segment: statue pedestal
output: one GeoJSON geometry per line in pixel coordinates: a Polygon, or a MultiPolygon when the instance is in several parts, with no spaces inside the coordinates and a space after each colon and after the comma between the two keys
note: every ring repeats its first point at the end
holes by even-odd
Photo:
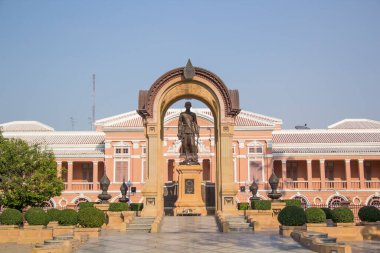
{"type": "Polygon", "coordinates": [[[178,186],[178,198],[175,204],[174,215],[207,215],[207,212],[205,204],[202,198],[201,189],[201,175],[202,169],[201,165],[178,165],[177,170],[179,175],[178,186]]]}

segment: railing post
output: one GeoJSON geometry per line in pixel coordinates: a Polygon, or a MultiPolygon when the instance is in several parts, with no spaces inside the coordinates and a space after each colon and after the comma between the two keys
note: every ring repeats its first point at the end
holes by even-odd
{"type": "Polygon", "coordinates": [[[98,174],[98,161],[93,161],[93,173],[92,186],[92,190],[97,190],[98,174]]]}

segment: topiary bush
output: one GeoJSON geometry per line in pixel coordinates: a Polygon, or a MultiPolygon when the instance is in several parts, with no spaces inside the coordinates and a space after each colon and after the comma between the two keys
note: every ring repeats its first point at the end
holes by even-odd
{"type": "Polygon", "coordinates": [[[78,222],[78,214],[75,210],[71,209],[64,209],[66,210],[62,210],[58,217],[59,226],[60,225],[65,226],[76,225],[78,222]]]}
{"type": "Polygon", "coordinates": [[[373,222],[380,221],[380,211],[377,207],[373,206],[364,206],[359,210],[358,215],[361,221],[369,222],[373,222]]]}
{"type": "Polygon", "coordinates": [[[22,213],[18,210],[10,208],[6,208],[0,216],[0,224],[3,225],[21,225],[23,222],[23,218],[22,213]]]}
{"type": "Polygon", "coordinates": [[[94,207],[95,202],[81,202],[81,204],[80,202],[78,206],[79,208],[80,209],[81,209],[89,207],[94,207]]]}
{"type": "Polygon", "coordinates": [[[33,208],[28,209],[26,213],[25,214],[25,218],[27,221],[29,225],[41,225],[46,226],[49,222],[50,221],[49,217],[45,211],[41,208],[35,207],[31,207],[33,208]]]}
{"type": "Polygon", "coordinates": [[[47,209],[47,214],[49,218],[49,221],[57,221],[59,220],[59,216],[61,212],[62,211],[55,208],[53,208],[48,210],[47,209]]]}
{"type": "Polygon", "coordinates": [[[306,222],[306,216],[305,212],[302,207],[292,206],[287,206],[281,210],[278,216],[278,221],[279,221],[281,225],[288,226],[301,226],[305,224],[306,222]]]}
{"type": "Polygon", "coordinates": [[[354,215],[352,211],[347,207],[339,207],[332,210],[332,219],[334,223],[349,223],[354,222],[354,215]]]}
{"type": "Polygon", "coordinates": [[[108,210],[112,212],[128,211],[128,205],[125,203],[110,203],[109,208],[108,210]]]}
{"type": "Polygon", "coordinates": [[[271,201],[269,200],[254,200],[252,201],[251,202],[251,206],[253,210],[271,210],[271,201]]]}
{"type": "Polygon", "coordinates": [[[242,203],[238,203],[238,210],[248,210],[249,208],[249,203],[247,202],[240,202],[242,203]]]}
{"type": "Polygon", "coordinates": [[[101,227],[105,222],[105,216],[103,212],[103,211],[93,207],[88,207],[86,208],[80,209],[78,213],[78,223],[83,227],[87,227],[92,228],[101,227]]]}
{"type": "Polygon", "coordinates": [[[305,210],[306,220],[307,223],[324,223],[326,220],[326,215],[324,211],[319,208],[313,207],[312,208],[308,208],[305,210]]]}
{"type": "Polygon", "coordinates": [[[325,212],[326,218],[327,219],[332,219],[332,210],[328,208],[320,208],[321,210],[325,212]]]}
{"type": "Polygon", "coordinates": [[[286,199],[282,201],[286,203],[286,206],[294,206],[301,207],[301,201],[298,199],[286,199]]]}
{"type": "Polygon", "coordinates": [[[131,203],[130,205],[130,209],[133,211],[141,211],[143,208],[143,203],[131,203]]]}

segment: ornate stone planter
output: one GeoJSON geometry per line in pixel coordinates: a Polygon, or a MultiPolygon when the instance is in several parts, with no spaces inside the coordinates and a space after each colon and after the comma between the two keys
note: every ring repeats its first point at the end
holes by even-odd
{"type": "Polygon", "coordinates": [[[52,228],[48,228],[42,225],[24,225],[24,229],[20,229],[20,235],[18,239],[17,243],[22,244],[31,244],[42,243],[46,240],[52,239],[53,237],[53,230],[52,228]]]}
{"type": "Polygon", "coordinates": [[[15,225],[0,225],[0,243],[15,243],[17,242],[20,235],[20,230],[19,226],[15,225]]]}
{"type": "Polygon", "coordinates": [[[135,211],[122,211],[122,214],[124,223],[128,223],[135,217],[136,213],[135,211]]]}
{"type": "Polygon", "coordinates": [[[80,240],[82,235],[87,235],[91,238],[98,238],[100,234],[101,228],[87,228],[77,227],[75,228],[74,229],[74,238],[80,240]]]}
{"type": "Polygon", "coordinates": [[[50,221],[47,226],[50,227],[54,227],[59,226],[58,221],[50,221]]]}
{"type": "Polygon", "coordinates": [[[107,224],[106,228],[109,229],[115,229],[120,230],[121,228],[122,223],[124,222],[123,220],[122,211],[116,212],[107,211],[108,224],[107,224]]]}
{"type": "Polygon", "coordinates": [[[279,228],[279,233],[280,235],[290,237],[291,232],[296,231],[306,231],[306,226],[286,226],[280,225],[279,228]]]}
{"type": "Polygon", "coordinates": [[[364,240],[380,240],[380,222],[362,222],[360,223],[362,228],[361,232],[364,240]]]}
{"type": "Polygon", "coordinates": [[[75,226],[63,226],[57,225],[59,226],[53,227],[53,236],[66,235],[74,235],[74,230],[75,226]]]}

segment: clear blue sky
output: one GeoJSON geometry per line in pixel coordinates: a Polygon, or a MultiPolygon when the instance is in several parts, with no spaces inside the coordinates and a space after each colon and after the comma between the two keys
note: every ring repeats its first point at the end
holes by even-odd
{"type": "Polygon", "coordinates": [[[97,119],[137,109],[138,90],[149,88],[158,77],[167,71],[185,64],[190,57],[194,65],[205,68],[219,75],[230,89],[239,89],[242,109],[280,118],[284,120],[284,128],[292,128],[296,125],[306,123],[313,128],[324,128],[328,125],[344,118],[368,118],[380,121],[380,1],[371,0],[361,1],[215,1],[208,0],[196,1],[36,1],[0,0],[0,123],[16,120],[38,120],[59,130],[71,130],[70,116],[75,118],[75,130],[90,130],[88,119],[91,115],[91,76],[95,72],[97,80],[97,119]]]}

